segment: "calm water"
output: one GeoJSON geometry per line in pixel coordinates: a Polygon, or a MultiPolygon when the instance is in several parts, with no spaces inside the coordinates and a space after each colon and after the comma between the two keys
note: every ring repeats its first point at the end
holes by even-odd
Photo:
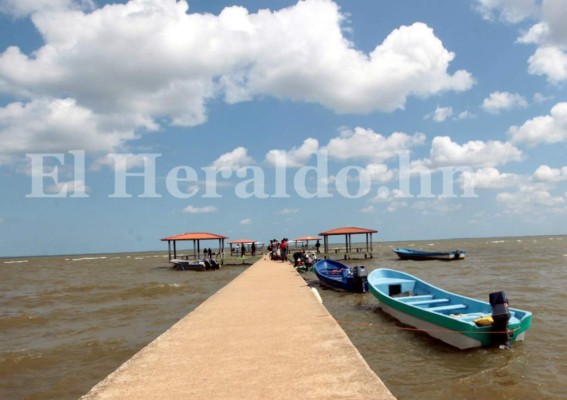
{"type": "MultiPolygon", "coordinates": [[[[367,361],[398,399],[558,399],[567,396],[567,334],[563,327],[567,326],[567,237],[551,237],[482,239],[375,244],[376,259],[361,261],[352,261],[353,265],[365,264],[369,270],[386,267],[408,272],[452,291],[487,300],[490,292],[504,289],[513,306],[534,312],[533,322],[524,342],[515,344],[511,350],[485,349],[458,351],[422,333],[407,329],[382,312],[372,294],[349,294],[319,288],[325,305],[338,321],[367,361]],[[412,246],[424,249],[467,250],[467,260],[455,262],[430,262],[398,261],[391,248],[412,246]]],[[[161,253],[55,257],[0,260],[0,399],[77,399],[135,353],[243,271],[245,267],[233,266],[210,272],[172,271],[161,253]]],[[[316,276],[307,272],[303,277],[318,287],[316,276]]]]}

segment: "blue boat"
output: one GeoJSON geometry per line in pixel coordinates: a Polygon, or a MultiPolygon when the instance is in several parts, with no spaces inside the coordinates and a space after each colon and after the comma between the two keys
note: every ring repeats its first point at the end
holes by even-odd
{"type": "Polygon", "coordinates": [[[531,312],[509,307],[504,292],[489,293],[489,303],[449,292],[436,287],[407,273],[388,269],[378,269],[371,272],[368,278],[369,291],[379,300],[382,310],[405,324],[417,328],[430,335],[460,349],[497,345],[506,348],[515,342],[524,340],[525,334],[531,325],[532,316],[531,312]]]}
{"type": "Polygon", "coordinates": [[[314,267],[316,275],[321,283],[327,286],[351,292],[367,293],[367,282],[367,272],[365,266],[357,266],[352,268],[337,261],[328,259],[324,259],[317,262],[314,267]]]}
{"type": "Polygon", "coordinates": [[[457,260],[461,260],[465,258],[465,251],[459,250],[452,251],[446,252],[438,252],[426,251],[403,248],[394,248],[393,251],[397,254],[400,259],[405,260],[441,260],[446,261],[457,260]]]}

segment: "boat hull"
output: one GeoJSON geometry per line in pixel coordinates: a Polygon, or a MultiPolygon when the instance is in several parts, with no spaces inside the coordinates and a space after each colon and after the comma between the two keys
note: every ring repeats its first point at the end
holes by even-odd
{"type": "Polygon", "coordinates": [[[183,271],[189,270],[196,271],[202,271],[218,269],[221,268],[219,264],[213,261],[207,260],[193,261],[174,259],[169,260],[172,264],[172,269],[183,271]]]}
{"type": "Polygon", "coordinates": [[[464,260],[466,253],[463,251],[459,250],[447,252],[435,252],[415,250],[411,249],[395,248],[393,250],[401,260],[413,260],[417,261],[436,260],[448,261],[457,260],[464,260]]]}
{"type": "MultiPolygon", "coordinates": [[[[365,293],[368,289],[366,275],[360,277],[355,270],[337,261],[325,259],[317,262],[314,267],[315,273],[321,283],[326,286],[337,289],[353,292],[365,293]]],[[[365,268],[363,267],[355,267],[358,268],[365,268]]]]}
{"type": "MultiPolygon", "coordinates": [[[[384,311],[403,323],[416,328],[431,336],[460,349],[466,349],[493,345],[497,344],[497,335],[502,336],[502,332],[496,332],[492,326],[479,326],[473,322],[480,318],[490,316],[493,310],[489,303],[448,292],[443,290],[402,272],[385,269],[380,269],[372,272],[369,277],[369,290],[380,302],[380,306],[384,311]]],[[[510,309],[511,317],[507,327],[511,333],[510,343],[524,340],[525,332],[530,328],[532,316],[530,312],[516,309],[510,309]]]]}

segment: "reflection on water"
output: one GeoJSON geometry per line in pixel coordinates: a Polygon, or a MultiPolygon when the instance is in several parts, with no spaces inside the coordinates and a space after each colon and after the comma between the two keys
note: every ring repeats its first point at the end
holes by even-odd
{"type": "MultiPolygon", "coordinates": [[[[564,307],[567,302],[567,237],[537,237],[529,238],[455,240],[412,243],[421,249],[466,250],[467,258],[462,261],[399,261],[391,247],[410,247],[411,243],[381,243],[375,246],[376,257],[371,260],[352,260],[351,265],[365,265],[369,270],[384,267],[405,271],[445,289],[488,301],[489,292],[504,290],[514,307],[533,311],[533,322],[524,342],[516,343],[510,351],[494,349],[457,350],[413,329],[409,329],[381,311],[375,298],[370,294],[351,294],[320,288],[314,273],[303,273],[304,278],[318,288],[325,305],[347,333],[362,355],[398,399],[554,399],[563,398],[567,371],[565,360],[567,313],[564,307]]],[[[218,271],[171,271],[163,254],[131,254],[37,258],[0,260],[0,399],[76,399],[105,377],[135,353],[243,271],[245,266],[226,267],[218,271]]]]}

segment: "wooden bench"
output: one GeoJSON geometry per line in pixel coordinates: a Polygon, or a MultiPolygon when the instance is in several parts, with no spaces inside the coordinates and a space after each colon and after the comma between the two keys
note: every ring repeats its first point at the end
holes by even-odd
{"type": "Polygon", "coordinates": [[[463,304],[453,304],[455,305],[451,305],[432,307],[426,309],[430,311],[440,312],[445,311],[449,311],[463,309],[467,308],[467,306],[463,304]]]}

